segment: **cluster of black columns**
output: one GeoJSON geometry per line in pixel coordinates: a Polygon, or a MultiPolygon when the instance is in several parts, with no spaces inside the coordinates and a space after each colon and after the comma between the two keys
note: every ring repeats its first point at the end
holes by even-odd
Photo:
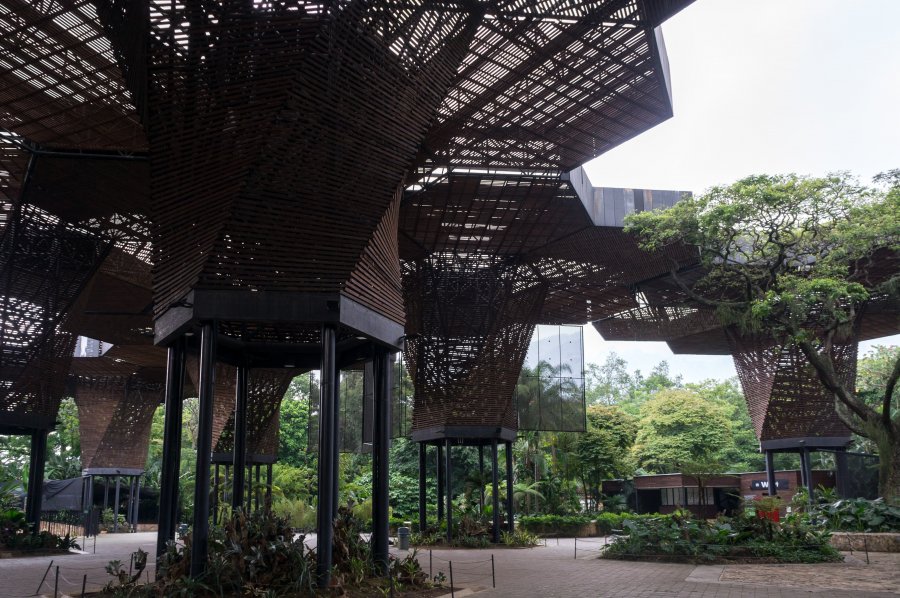
{"type": "MultiPolygon", "coordinates": [[[[446,536],[449,543],[453,541],[453,511],[452,500],[453,468],[451,447],[455,445],[465,446],[465,442],[447,438],[443,440],[419,443],[419,530],[427,530],[427,477],[426,473],[427,463],[427,446],[432,443],[437,449],[436,469],[437,499],[437,518],[439,524],[446,517],[447,527],[446,536]]],[[[492,542],[500,543],[501,517],[499,485],[500,481],[498,441],[496,438],[489,441],[491,449],[492,517],[492,542]]],[[[503,441],[505,452],[505,476],[507,488],[505,505],[506,517],[506,528],[510,533],[514,531],[514,504],[512,442],[503,441]]],[[[479,466],[480,478],[484,479],[484,450],[485,444],[479,443],[479,466]]],[[[484,509],[485,497],[483,485],[480,491],[480,507],[484,509]]]]}
{"type": "Polygon", "coordinates": [[[93,535],[98,532],[96,520],[91,519],[94,501],[94,480],[99,477],[103,479],[103,505],[102,512],[109,508],[111,479],[115,479],[113,489],[113,532],[119,532],[119,518],[123,485],[123,477],[128,482],[125,521],[131,532],[137,531],[141,485],[142,470],[119,470],[112,473],[103,469],[89,469],[84,472],[82,479],[84,483],[82,497],[85,510],[85,535],[93,535]]]}
{"type": "MultiPolygon", "coordinates": [[[[774,453],[779,452],[797,452],[800,459],[800,467],[801,485],[807,489],[810,502],[814,501],[815,486],[812,473],[812,452],[817,449],[810,447],[801,447],[788,450],[764,450],[767,481],[767,494],[773,496],[778,494],[776,474],[774,463],[774,453]]],[[[850,493],[845,486],[849,477],[847,452],[845,448],[829,448],[828,452],[834,452],[835,462],[836,485],[840,496],[846,496],[850,493]]]]}
{"type": "Polygon", "coordinates": [[[233,473],[233,461],[229,462],[214,461],[212,508],[213,524],[218,524],[220,506],[219,499],[220,495],[233,510],[243,507],[247,512],[257,511],[261,508],[267,509],[271,506],[273,483],[273,463],[250,463],[240,470],[240,481],[238,482],[233,473]],[[233,492],[236,487],[246,491],[238,495],[233,492]],[[264,467],[266,472],[264,481],[262,477],[262,471],[264,467]],[[224,486],[220,483],[224,476],[224,486]]]}
{"type": "MultiPolygon", "coordinates": [[[[339,376],[337,346],[337,327],[332,324],[324,324],[321,335],[321,389],[319,410],[317,540],[317,575],[320,586],[328,586],[332,565],[333,524],[338,507],[339,376]]],[[[211,321],[201,327],[198,388],[199,404],[197,455],[190,574],[194,577],[204,574],[208,553],[213,399],[215,380],[217,325],[211,321]]],[[[375,566],[385,574],[388,569],[388,492],[390,425],[391,351],[376,345],[372,354],[374,382],[373,477],[373,522],[372,549],[375,566]]],[[[180,442],[185,366],[185,339],[180,337],[168,350],[164,439],[157,555],[163,555],[168,542],[174,539],[177,520],[178,490],[178,470],[181,449],[180,442]]],[[[235,408],[231,506],[236,509],[245,504],[248,382],[251,369],[246,364],[237,366],[235,408]]]]}

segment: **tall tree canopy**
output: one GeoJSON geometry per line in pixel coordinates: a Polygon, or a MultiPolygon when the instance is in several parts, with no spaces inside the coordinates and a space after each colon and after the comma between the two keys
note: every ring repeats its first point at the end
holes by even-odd
{"type": "Polygon", "coordinates": [[[723,452],[732,447],[732,429],[728,409],[720,402],[706,399],[694,391],[683,389],[672,389],[659,392],[641,407],[641,416],[637,435],[633,449],[634,455],[640,466],[651,472],[671,472],[701,464],[705,466],[723,461],[723,452]]]}
{"type": "Polygon", "coordinates": [[[900,169],[876,177],[875,186],[863,186],[846,173],[817,178],[791,175],[747,177],[729,186],[715,187],[701,196],[682,200],[669,210],[638,213],[629,217],[626,229],[636,234],[644,249],[658,249],[671,243],[698,246],[704,274],[689,283],[679,275],[680,264],[672,263],[671,278],[694,304],[715,309],[722,323],[746,332],[766,333],[781,341],[795,343],[815,370],[824,387],[835,396],[840,416],[850,429],[874,441],[882,460],[881,491],[888,499],[900,498],[900,417],[893,413],[894,390],[900,374],[900,359],[895,359],[873,402],[865,400],[839,376],[830,349],[851,335],[865,309],[900,301],[900,274],[896,263],[900,247],[900,169]]]}

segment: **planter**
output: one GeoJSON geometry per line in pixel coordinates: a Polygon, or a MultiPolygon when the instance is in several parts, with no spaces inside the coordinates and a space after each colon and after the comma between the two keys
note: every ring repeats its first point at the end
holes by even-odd
{"type": "Polygon", "coordinates": [[[872,533],[850,532],[834,532],[831,537],[830,544],[835,548],[842,551],[862,551],[877,552],[900,553],[900,533],[872,533]]]}
{"type": "Polygon", "coordinates": [[[766,519],[778,523],[780,520],[780,514],[777,509],[770,511],[762,510],[757,508],[756,513],[757,518],[762,519],[766,519]]]}

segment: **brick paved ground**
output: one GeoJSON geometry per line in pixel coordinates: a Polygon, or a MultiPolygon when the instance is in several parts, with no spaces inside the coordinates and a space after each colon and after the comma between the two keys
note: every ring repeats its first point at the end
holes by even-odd
{"type": "MultiPolygon", "coordinates": [[[[433,550],[434,569],[447,572],[449,567],[445,560],[455,560],[454,570],[473,571],[469,575],[482,578],[469,583],[465,574],[455,576],[459,584],[485,587],[486,591],[476,594],[480,598],[511,597],[561,598],[573,597],[673,597],[678,596],[727,598],[790,597],[813,592],[822,597],[845,597],[890,596],[900,592],[900,555],[872,555],[871,566],[854,558],[849,563],[813,565],[761,565],[707,566],[599,560],[596,553],[579,550],[578,559],[573,558],[575,544],[572,539],[562,539],[558,545],[551,539],[548,546],[527,550],[433,550]],[[464,561],[481,560],[494,553],[497,576],[497,588],[492,590],[490,580],[483,580],[482,572],[489,573],[489,565],[462,565],[464,561]]],[[[419,551],[419,561],[428,570],[428,551],[419,551]]]]}
{"type": "MultiPolygon", "coordinates": [[[[479,598],[672,597],[680,596],[728,598],[790,597],[813,592],[822,597],[851,597],[888,596],[900,594],[900,555],[871,554],[869,566],[857,552],[846,563],[815,565],[777,565],[701,566],[597,560],[598,544],[580,541],[576,560],[574,539],[562,539],[534,549],[436,550],[431,554],[434,573],[442,571],[449,576],[449,561],[453,560],[456,585],[481,590],[476,594],[479,598]],[[497,589],[491,589],[490,554],[495,558],[497,589]]],[[[60,592],[78,596],[83,575],[88,574],[88,589],[99,589],[109,578],[103,568],[110,559],[120,559],[127,565],[130,553],[140,547],[152,553],[155,543],[154,532],[99,537],[96,554],[76,554],[59,557],[40,557],[25,559],[0,559],[0,598],[35,597],[38,585],[52,558],[61,568],[60,592]]],[[[55,570],[51,571],[39,594],[52,596],[55,570]]],[[[425,570],[429,569],[429,551],[420,549],[418,557],[425,570]]],[[[154,567],[151,556],[149,570],[154,567]]]]}

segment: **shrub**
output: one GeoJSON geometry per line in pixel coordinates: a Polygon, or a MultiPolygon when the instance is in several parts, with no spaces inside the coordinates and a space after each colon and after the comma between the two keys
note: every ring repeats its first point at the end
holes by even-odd
{"type": "Polygon", "coordinates": [[[536,546],[541,542],[537,535],[519,527],[511,533],[507,531],[502,531],[502,540],[503,544],[513,547],[531,547],[536,546]]]}
{"type": "Polygon", "coordinates": [[[519,519],[520,523],[525,529],[537,533],[575,534],[581,527],[596,521],[598,535],[608,535],[622,529],[625,521],[659,517],[655,514],[644,514],[603,512],[594,516],[582,515],[554,515],[524,516],[519,519]]]}
{"type": "MultiPolygon", "coordinates": [[[[121,575],[123,570],[111,562],[109,572],[121,582],[117,594],[125,596],[196,596],[201,597],[224,596],[315,596],[313,584],[316,562],[315,551],[305,548],[303,535],[295,538],[287,520],[272,514],[261,513],[247,514],[239,510],[224,522],[223,527],[211,530],[206,574],[200,579],[191,579],[187,574],[190,560],[191,538],[187,536],[183,548],[172,543],[162,560],[159,578],[155,584],[135,588],[129,586],[129,578],[121,575]]],[[[361,535],[362,527],[349,508],[342,506],[335,521],[333,543],[333,584],[338,594],[344,595],[343,587],[354,588],[352,595],[386,595],[390,588],[390,580],[381,576],[374,568],[369,544],[361,535]]],[[[421,569],[413,554],[402,559],[390,557],[389,572],[397,588],[428,587],[428,577],[421,569]]]]}
{"type": "Polygon", "coordinates": [[[806,563],[838,561],[841,555],[828,543],[829,534],[815,529],[799,516],[790,517],[781,524],[747,515],[710,521],[693,519],[682,512],[671,516],[633,519],[624,522],[624,534],[615,538],[605,551],[604,558],[644,558],[698,562],[718,562],[731,560],[760,559],[776,562],[795,562],[806,563]]]}
{"type": "Polygon", "coordinates": [[[0,548],[13,551],[40,551],[67,550],[71,548],[79,548],[78,544],[68,535],[61,537],[46,531],[34,533],[31,526],[26,522],[24,513],[17,509],[8,509],[0,512],[0,548]]]}
{"type": "Polygon", "coordinates": [[[297,499],[279,499],[274,502],[272,506],[273,511],[277,516],[287,520],[294,529],[304,532],[313,531],[316,527],[316,509],[303,500],[297,499]]]}
{"type": "Polygon", "coordinates": [[[810,521],[822,529],[833,531],[871,532],[900,532],[900,507],[887,504],[882,499],[870,500],[859,498],[840,500],[830,503],[817,505],[810,513],[810,521]]]}

